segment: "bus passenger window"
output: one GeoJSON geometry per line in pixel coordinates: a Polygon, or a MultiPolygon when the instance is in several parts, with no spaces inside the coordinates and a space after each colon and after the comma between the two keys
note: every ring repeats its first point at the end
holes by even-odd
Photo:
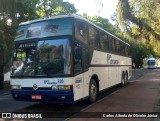
{"type": "Polygon", "coordinates": [[[109,50],[113,52],[115,51],[114,40],[111,36],[107,37],[109,38],[109,50]]]}
{"type": "Polygon", "coordinates": [[[128,56],[129,55],[128,50],[129,52],[128,46],[125,46],[125,56],[128,56]]]}
{"type": "Polygon", "coordinates": [[[82,47],[80,47],[80,45],[76,43],[75,42],[74,53],[74,72],[75,74],[81,72],[82,70],[82,47]]]}
{"type": "Polygon", "coordinates": [[[118,52],[122,55],[124,55],[124,45],[121,41],[119,44],[119,51],[118,52]]]}
{"type": "Polygon", "coordinates": [[[83,61],[84,65],[83,63],[85,71],[87,68],[88,70],[89,64],[89,50],[84,48],[83,51],[83,61]]]}
{"type": "Polygon", "coordinates": [[[115,40],[115,52],[119,53],[120,55],[119,47],[120,49],[120,45],[119,40],[115,39],[114,42],[115,40]]]}
{"type": "Polygon", "coordinates": [[[104,33],[100,33],[100,45],[103,51],[104,49],[105,51],[109,49],[108,46],[109,45],[108,40],[108,36],[104,33]]]}
{"type": "Polygon", "coordinates": [[[99,47],[99,42],[98,31],[95,31],[97,30],[92,27],[89,27],[89,44],[94,47],[99,47]]]}
{"type": "Polygon", "coordinates": [[[87,33],[87,25],[85,23],[78,21],[77,20],[75,27],[75,35],[76,39],[81,41],[85,43],[86,44],[88,44],[88,41],[87,36],[88,38],[87,33]]]}

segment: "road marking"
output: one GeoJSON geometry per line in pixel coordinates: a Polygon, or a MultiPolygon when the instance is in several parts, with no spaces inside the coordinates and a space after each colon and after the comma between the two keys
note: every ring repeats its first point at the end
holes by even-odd
{"type": "Polygon", "coordinates": [[[0,100],[3,101],[1,100],[11,99],[11,95],[9,91],[7,92],[0,92],[0,100]]]}

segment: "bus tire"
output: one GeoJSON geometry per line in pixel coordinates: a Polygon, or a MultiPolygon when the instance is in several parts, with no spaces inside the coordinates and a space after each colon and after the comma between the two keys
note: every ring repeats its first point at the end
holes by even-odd
{"type": "Polygon", "coordinates": [[[128,81],[128,73],[126,71],[125,78],[125,85],[127,85],[128,81]]]}
{"type": "Polygon", "coordinates": [[[92,103],[96,101],[97,99],[97,94],[98,94],[96,81],[93,79],[91,79],[89,87],[89,102],[92,103]]]}
{"type": "Polygon", "coordinates": [[[125,81],[126,83],[125,79],[125,75],[126,74],[122,73],[121,82],[121,86],[124,87],[125,85],[125,81]]]}

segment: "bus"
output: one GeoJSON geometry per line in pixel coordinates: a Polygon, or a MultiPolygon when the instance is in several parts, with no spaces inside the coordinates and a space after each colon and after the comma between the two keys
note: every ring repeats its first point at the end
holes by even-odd
{"type": "Polygon", "coordinates": [[[132,66],[131,59],[129,55],[129,49],[130,45],[112,34],[108,32],[86,19],[80,16],[76,15],[61,15],[53,17],[35,20],[24,22],[20,24],[17,30],[17,34],[14,41],[11,78],[11,92],[14,99],[18,101],[27,101],[59,103],[68,104],[72,104],[83,99],[88,99],[92,103],[96,101],[99,93],[104,90],[113,86],[120,84],[125,87],[132,74],[132,66]]]}
{"type": "Polygon", "coordinates": [[[157,64],[156,59],[152,57],[153,58],[148,58],[147,62],[148,68],[149,69],[153,69],[157,68],[157,64]]]}

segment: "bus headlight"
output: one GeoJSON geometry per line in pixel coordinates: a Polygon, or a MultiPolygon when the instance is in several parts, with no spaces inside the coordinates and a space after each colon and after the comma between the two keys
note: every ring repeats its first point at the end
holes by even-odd
{"type": "Polygon", "coordinates": [[[59,85],[58,88],[60,90],[70,90],[70,85],[59,85]]]}
{"type": "Polygon", "coordinates": [[[60,90],[64,90],[65,88],[65,86],[63,85],[59,85],[58,88],[60,90]]]}
{"type": "Polygon", "coordinates": [[[52,85],[52,90],[70,90],[71,89],[70,85],[52,85]]]}
{"type": "Polygon", "coordinates": [[[13,85],[12,84],[11,89],[21,89],[21,85],[13,85]]]}
{"type": "Polygon", "coordinates": [[[58,86],[56,85],[52,85],[52,90],[58,90],[58,86]]]}

